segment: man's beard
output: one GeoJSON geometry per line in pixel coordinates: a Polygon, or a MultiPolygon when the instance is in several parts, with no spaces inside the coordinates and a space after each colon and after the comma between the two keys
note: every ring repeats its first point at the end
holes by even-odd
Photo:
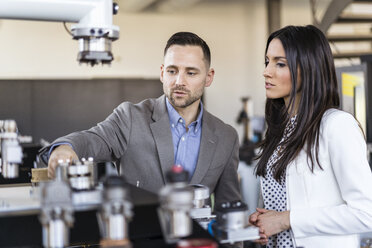
{"type": "Polygon", "coordinates": [[[203,94],[203,90],[197,91],[193,94],[190,94],[190,91],[183,87],[176,87],[174,88],[169,90],[169,94],[167,91],[166,95],[170,102],[174,107],[183,108],[185,108],[189,106],[201,98],[203,94]],[[173,97],[174,90],[175,91],[181,91],[185,93],[186,93],[186,98],[181,99],[183,100],[178,100],[177,97],[173,97]]]}

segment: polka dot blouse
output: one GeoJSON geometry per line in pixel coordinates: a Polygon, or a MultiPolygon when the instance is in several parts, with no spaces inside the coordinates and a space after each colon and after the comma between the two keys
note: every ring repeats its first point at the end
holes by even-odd
{"type": "MultiPolygon", "coordinates": [[[[286,148],[280,145],[280,144],[286,140],[290,136],[293,131],[296,124],[296,116],[293,116],[287,124],[280,142],[279,145],[269,159],[267,165],[267,173],[266,178],[261,177],[262,192],[264,204],[265,209],[278,211],[281,212],[287,210],[286,185],[286,179],[284,175],[279,182],[274,179],[273,172],[274,170],[273,165],[277,160],[281,158],[281,151],[286,148]]],[[[293,248],[294,246],[292,242],[290,231],[287,230],[270,237],[268,241],[267,248],[293,248]]]]}

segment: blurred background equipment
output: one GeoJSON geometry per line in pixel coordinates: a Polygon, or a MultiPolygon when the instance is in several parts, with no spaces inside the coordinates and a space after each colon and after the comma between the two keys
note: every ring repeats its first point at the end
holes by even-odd
{"type": "Polygon", "coordinates": [[[22,162],[23,155],[22,151],[22,147],[20,145],[18,138],[18,132],[16,122],[13,120],[0,120],[0,135],[1,149],[0,172],[4,178],[17,178],[19,175],[19,166],[22,162]]]}
{"type": "Polygon", "coordinates": [[[31,20],[50,21],[69,22],[78,23],[71,27],[71,34],[73,38],[79,41],[79,53],[77,59],[80,63],[87,63],[91,65],[101,64],[110,64],[113,59],[111,51],[111,42],[119,38],[119,27],[112,24],[112,16],[118,12],[118,5],[112,3],[112,0],[81,0],[77,1],[71,0],[56,0],[52,1],[48,0],[2,0],[0,3],[0,18],[5,19],[14,19],[31,20]]]}
{"type": "Polygon", "coordinates": [[[238,171],[240,178],[240,182],[242,197],[243,201],[248,205],[249,213],[253,213],[258,205],[259,193],[259,179],[255,175],[255,168],[256,162],[255,158],[256,154],[256,148],[259,142],[261,141],[265,126],[265,122],[264,117],[258,116],[253,116],[253,104],[249,97],[242,97],[241,100],[243,106],[239,114],[237,119],[237,123],[243,125],[243,137],[241,145],[239,149],[239,157],[240,161],[239,164],[238,171]]]}

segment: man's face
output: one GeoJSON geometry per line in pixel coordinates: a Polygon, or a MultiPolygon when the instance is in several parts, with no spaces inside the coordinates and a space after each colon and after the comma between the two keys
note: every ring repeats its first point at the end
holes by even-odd
{"type": "Polygon", "coordinates": [[[188,46],[173,45],[168,48],[167,52],[164,58],[164,63],[161,67],[161,74],[160,79],[163,84],[163,90],[170,102],[177,110],[180,109],[185,108],[194,104],[199,104],[201,96],[203,95],[204,87],[208,87],[213,82],[214,70],[209,68],[206,61],[204,59],[202,48],[198,46],[188,46]]]}

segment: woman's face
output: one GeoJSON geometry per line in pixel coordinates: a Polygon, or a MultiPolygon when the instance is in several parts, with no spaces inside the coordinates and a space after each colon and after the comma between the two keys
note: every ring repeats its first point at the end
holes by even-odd
{"type": "Polygon", "coordinates": [[[266,97],[270,99],[274,99],[283,98],[287,106],[290,98],[290,94],[292,87],[292,82],[290,72],[287,61],[285,51],[282,44],[280,40],[275,37],[269,44],[265,58],[265,69],[263,75],[265,79],[266,97]]]}

